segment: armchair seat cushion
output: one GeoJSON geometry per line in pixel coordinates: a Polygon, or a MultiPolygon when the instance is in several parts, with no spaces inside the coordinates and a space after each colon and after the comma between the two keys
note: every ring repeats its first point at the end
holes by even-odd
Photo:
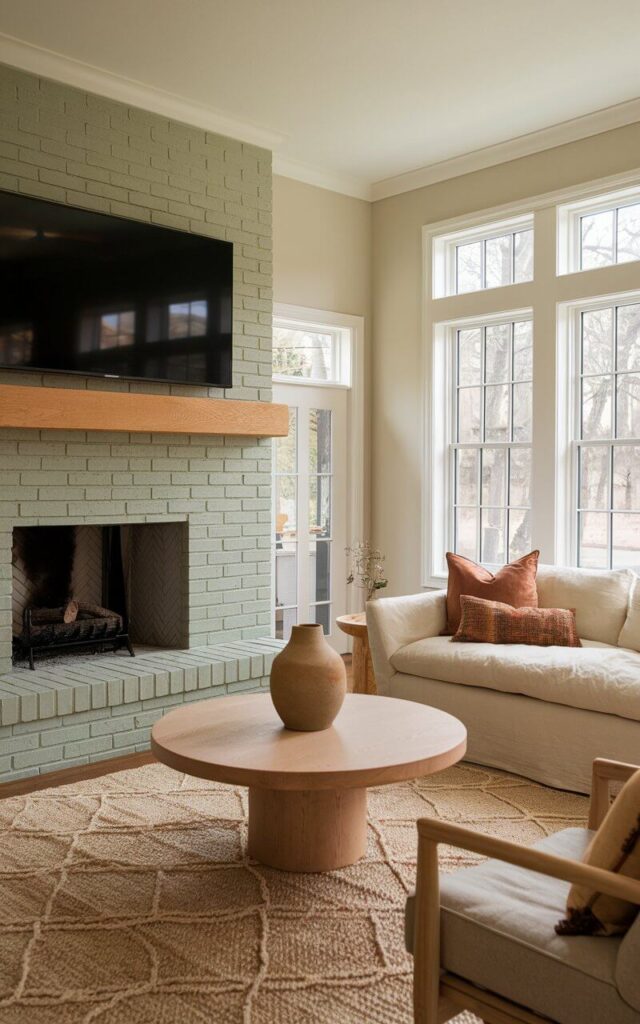
{"type": "MultiPolygon", "coordinates": [[[[492,859],[476,867],[441,876],[441,962],[445,970],[562,1024],[640,1024],[640,1012],[621,996],[616,985],[616,963],[622,940],[616,937],[558,936],[554,931],[555,924],[564,914],[569,884],[492,859]]],[[[574,860],[581,860],[593,833],[583,829],[568,829],[541,840],[538,848],[574,860]]],[[[407,938],[412,945],[414,900],[411,896],[407,903],[407,938]]]]}
{"type": "Polygon", "coordinates": [[[586,640],[581,648],[555,647],[539,647],[520,644],[500,645],[485,643],[454,643],[449,637],[437,636],[414,641],[396,651],[391,658],[391,664],[397,672],[464,685],[469,685],[524,695],[537,699],[640,721],[640,653],[586,640]]]}

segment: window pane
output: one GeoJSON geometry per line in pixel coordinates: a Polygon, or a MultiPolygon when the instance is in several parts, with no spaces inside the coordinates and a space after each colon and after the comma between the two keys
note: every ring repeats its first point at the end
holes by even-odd
{"type": "Polygon", "coordinates": [[[513,385],[513,400],[512,404],[513,412],[513,440],[518,442],[529,441],[532,435],[532,383],[519,383],[513,385]]]}
{"type": "Polygon", "coordinates": [[[502,564],[506,562],[506,511],[502,509],[483,509],[481,513],[481,562],[493,564],[502,564]]]}
{"type": "Polygon", "coordinates": [[[485,243],[485,287],[489,288],[505,286],[511,283],[512,277],[512,235],[508,234],[497,238],[488,239],[485,243]]]}
{"type": "Polygon", "coordinates": [[[511,323],[489,326],[486,329],[485,358],[485,380],[489,383],[500,383],[509,381],[510,375],[511,323]]]}
{"type": "Polygon", "coordinates": [[[276,465],[276,473],[285,474],[297,473],[297,408],[289,405],[289,432],[286,438],[280,437],[275,439],[276,465]]]}
{"type": "Polygon", "coordinates": [[[275,478],[276,530],[282,537],[296,537],[296,510],[297,488],[297,477],[288,475],[280,475],[275,478]]]}
{"type": "Polygon", "coordinates": [[[521,232],[516,232],[514,238],[514,279],[516,283],[533,280],[533,230],[529,229],[521,232]]]}
{"type": "Polygon", "coordinates": [[[318,475],[309,477],[309,523],[310,535],[327,537],[331,536],[331,477],[318,475]]]}
{"type": "Polygon", "coordinates": [[[331,451],[332,442],[331,419],[331,410],[325,409],[311,409],[310,413],[309,430],[309,473],[330,473],[332,456],[331,451]]]}
{"type": "Polygon", "coordinates": [[[457,293],[462,293],[482,289],[481,264],[481,253],[482,243],[478,241],[472,243],[456,246],[457,293]]]}
{"type": "Polygon", "coordinates": [[[485,441],[507,441],[509,437],[509,385],[493,385],[485,387],[485,441]]]}
{"type": "Polygon", "coordinates": [[[640,203],[631,206],[623,207],[618,210],[617,260],[619,263],[640,259],[640,203]]]}
{"type": "Polygon", "coordinates": [[[622,374],[617,377],[616,421],[616,433],[618,438],[631,438],[640,437],[640,374],[622,374]]]}
{"type": "Polygon", "coordinates": [[[467,329],[458,331],[458,385],[475,385],[481,383],[481,330],[477,329],[467,329]]]}
{"type": "Polygon", "coordinates": [[[330,540],[311,540],[310,545],[310,584],[309,601],[313,603],[317,601],[328,601],[330,597],[330,540]]]}
{"type": "Polygon", "coordinates": [[[609,514],[596,512],[580,512],[579,517],[579,565],[583,567],[600,568],[608,568],[609,564],[608,541],[608,534],[609,514]]]}
{"type": "Polygon", "coordinates": [[[463,442],[480,441],[480,411],[481,387],[473,388],[463,388],[458,391],[458,441],[463,442]]]}
{"type": "Polygon", "coordinates": [[[497,506],[502,507],[506,505],[507,449],[486,448],[482,453],[482,504],[488,506],[497,506]]]}
{"type": "Polygon", "coordinates": [[[273,373],[298,378],[325,380],[333,380],[332,349],[332,334],[274,326],[273,331],[273,373]]]}
{"type": "Polygon", "coordinates": [[[328,603],[323,605],[313,606],[309,608],[309,621],[321,624],[325,635],[329,635],[331,631],[331,607],[328,603]]]}
{"type": "Polygon", "coordinates": [[[587,440],[604,439],[612,436],[612,378],[608,376],[583,378],[582,385],[582,437],[587,440]]]}
{"type": "Polygon", "coordinates": [[[517,381],[530,380],[532,376],[533,351],[532,338],[532,321],[522,321],[514,324],[513,379],[517,381]]]}
{"type": "Polygon", "coordinates": [[[478,560],[477,540],[478,518],[478,509],[458,508],[455,514],[455,552],[473,560],[478,560]]]}
{"type": "Polygon", "coordinates": [[[457,459],[456,474],[456,503],[463,505],[478,505],[478,490],[479,450],[461,449],[456,452],[457,459]]]}
{"type": "Polygon", "coordinates": [[[290,640],[291,630],[292,626],[297,624],[297,608],[286,608],[276,607],[275,620],[275,630],[276,638],[286,641],[290,640]]]}
{"type": "Polygon", "coordinates": [[[530,511],[526,510],[513,509],[509,511],[509,547],[508,560],[512,561],[521,557],[528,553],[531,549],[530,511]]]}
{"type": "Polygon", "coordinates": [[[611,372],[613,368],[613,337],[612,333],[613,317],[613,311],[611,307],[583,313],[582,318],[582,374],[602,374],[611,372]]]}
{"type": "Polygon", "coordinates": [[[513,506],[530,506],[531,455],[531,450],[527,448],[512,448],[510,452],[509,495],[509,504],[513,506]]]}
{"type": "Polygon", "coordinates": [[[614,447],[613,508],[620,510],[631,510],[640,511],[640,446],[625,446],[614,447]]]}
{"type": "Polygon", "coordinates": [[[580,221],[581,231],[581,269],[595,268],[609,265],[614,262],[614,211],[607,211],[581,217],[580,221]]]}
{"type": "Polygon", "coordinates": [[[638,568],[640,564],[640,514],[626,513],[614,513],[612,517],[612,568],[638,568]]]}
{"type": "Polygon", "coordinates": [[[609,471],[611,450],[609,446],[581,446],[579,450],[580,485],[580,508],[592,510],[604,510],[610,507],[609,471]]]}
{"type": "Polygon", "coordinates": [[[633,370],[640,370],[640,304],[634,304],[617,307],[617,367],[618,371],[633,370]]]}

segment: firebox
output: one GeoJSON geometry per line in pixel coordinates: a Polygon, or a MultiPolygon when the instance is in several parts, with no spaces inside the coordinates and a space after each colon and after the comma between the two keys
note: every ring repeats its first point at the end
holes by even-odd
{"type": "Polygon", "coordinates": [[[187,623],[185,617],[187,522],[143,523],[16,527],[13,533],[12,562],[12,624],[14,662],[27,658],[32,669],[35,658],[48,654],[64,655],[78,652],[113,650],[124,647],[134,656],[134,644],[167,648],[186,646],[187,623]]]}

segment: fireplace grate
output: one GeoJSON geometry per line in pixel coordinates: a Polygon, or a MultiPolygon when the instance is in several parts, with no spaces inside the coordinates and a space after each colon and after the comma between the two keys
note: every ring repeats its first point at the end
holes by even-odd
{"type": "Polygon", "coordinates": [[[125,645],[131,656],[135,655],[122,615],[105,608],[80,602],[77,607],[77,614],[73,621],[64,621],[63,615],[51,617],[43,616],[40,609],[26,608],[24,612],[22,634],[14,639],[14,660],[27,656],[31,670],[35,668],[34,661],[36,653],[74,647],[82,647],[102,651],[109,645],[114,651],[125,645]]]}

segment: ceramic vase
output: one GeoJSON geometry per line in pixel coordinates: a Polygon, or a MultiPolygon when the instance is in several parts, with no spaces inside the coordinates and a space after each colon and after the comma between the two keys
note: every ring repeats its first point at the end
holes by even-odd
{"type": "Polygon", "coordinates": [[[274,659],[270,677],[270,690],[274,706],[286,728],[298,731],[319,731],[329,728],[341,708],[346,692],[346,672],[343,660],[330,646],[325,639],[322,624],[303,624],[292,627],[291,637],[287,645],[274,659]]]}

